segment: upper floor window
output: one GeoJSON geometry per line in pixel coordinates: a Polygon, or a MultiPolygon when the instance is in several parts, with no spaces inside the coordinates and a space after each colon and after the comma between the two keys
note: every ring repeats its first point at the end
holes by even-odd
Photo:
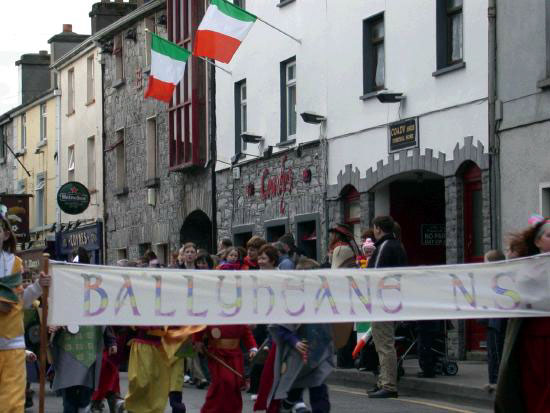
{"type": "Polygon", "coordinates": [[[126,158],[125,155],[125,140],[124,129],[121,129],[116,132],[116,187],[118,193],[126,192],[127,190],[126,158]]]}
{"type": "Polygon", "coordinates": [[[295,138],[297,121],[296,110],[296,61],[295,57],[293,57],[281,63],[281,143],[295,138]]]}
{"type": "Polygon", "coordinates": [[[437,40],[437,70],[463,62],[463,0],[437,0],[436,8],[437,22],[436,20],[437,40]]]}
{"type": "Polygon", "coordinates": [[[26,119],[26,115],[25,113],[21,115],[21,148],[22,150],[26,148],[27,142],[27,136],[26,119]]]}
{"type": "Polygon", "coordinates": [[[67,167],[67,173],[68,181],[74,181],[75,179],[75,150],[74,145],[72,145],[68,147],[67,158],[68,162],[67,167]]]}
{"type": "Polygon", "coordinates": [[[45,103],[40,105],[40,141],[46,141],[47,137],[47,107],[45,103]]]}
{"type": "Polygon", "coordinates": [[[45,173],[39,173],[36,180],[35,195],[36,198],[35,203],[35,227],[43,227],[45,220],[45,185],[46,184],[45,173]]]}
{"type": "Polygon", "coordinates": [[[94,55],[87,57],[87,104],[93,103],[95,100],[95,89],[94,85],[95,81],[95,76],[94,69],[95,71],[94,62],[94,55]]]}
{"type": "Polygon", "coordinates": [[[365,94],[383,89],[385,85],[385,38],[384,15],[380,14],[363,21],[363,93],[365,94]]]}
{"type": "MultiPolygon", "coordinates": [[[[206,104],[207,100],[206,67],[205,63],[192,56],[187,62],[187,66],[183,80],[178,83],[168,109],[169,147],[169,165],[172,170],[180,170],[187,167],[201,167],[205,165],[207,158],[208,143],[207,138],[206,104]]],[[[205,13],[204,2],[189,0],[167,0],[168,40],[175,43],[184,48],[191,50],[196,30],[205,13]]]]}
{"type": "MultiPolygon", "coordinates": [[[[145,44],[146,60],[145,65],[150,68],[151,62],[151,55],[152,37],[150,33],[145,32],[145,37],[146,41],[145,44]]],[[[148,31],[152,33],[156,33],[155,15],[145,18],[145,27],[148,31]]]]}
{"type": "Polygon", "coordinates": [[[235,83],[235,153],[238,153],[246,149],[246,143],[242,142],[241,135],[242,133],[247,131],[247,93],[246,80],[242,80],[235,83]]]}
{"type": "Polygon", "coordinates": [[[95,138],[96,137],[92,136],[87,139],[87,184],[90,191],[96,190],[96,165],[95,142],[95,138]]]}
{"type": "Polygon", "coordinates": [[[67,114],[69,115],[74,113],[75,111],[75,88],[74,69],[70,69],[68,72],[68,101],[67,114]]]}
{"type": "Polygon", "coordinates": [[[0,161],[4,161],[6,156],[6,150],[5,146],[7,143],[7,127],[5,126],[0,126],[0,161]]]}
{"type": "Polygon", "coordinates": [[[159,145],[157,133],[157,124],[156,117],[152,117],[146,120],[146,130],[147,152],[147,180],[149,181],[159,177],[159,145]]]}
{"type": "Polygon", "coordinates": [[[120,34],[115,35],[113,42],[114,67],[114,73],[115,75],[114,82],[121,82],[124,78],[124,73],[123,50],[123,38],[122,33],[118,33],[120,34]]]}

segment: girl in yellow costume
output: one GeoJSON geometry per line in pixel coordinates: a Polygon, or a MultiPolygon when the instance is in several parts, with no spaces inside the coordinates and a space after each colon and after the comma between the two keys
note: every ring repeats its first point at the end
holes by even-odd
{"type": "Polygon", "coordinates": [[[33,301],[42,295],[42,286],[49,285],[49,278],[42,274],[41,279],[23,290],[22,283],[22,260],[14,255],[15,249],[15,238],[10,228],[9,222],[1,214],[0,219],[0,407],[3,413],[20,413],[24,412],[26,381],[25,350],[23,315],[23,308],[31,306],[33,301]]]}

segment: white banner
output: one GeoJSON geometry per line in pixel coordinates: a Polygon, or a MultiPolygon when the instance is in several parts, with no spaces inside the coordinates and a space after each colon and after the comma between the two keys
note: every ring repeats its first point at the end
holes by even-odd
{"type": "Polygon", "coordinates": [[[51,262],[50,269],[53,280],[49,299],[49,325],[163,325],[289,323],[481,318],[550,316],[550,254],[522,259],[485,264],[468,264],[441,266],[394,268],[365,270],[361,269],[298,271],[213,271],[116,267],[72,264],[51,262]]]}

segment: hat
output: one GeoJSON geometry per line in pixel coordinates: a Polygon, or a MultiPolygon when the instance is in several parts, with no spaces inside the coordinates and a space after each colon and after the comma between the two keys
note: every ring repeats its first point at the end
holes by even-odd
{"type": "Polygon", "coordinates": [[[336,232],[348,238],[353,239],[354,239],[354,235],[352,232],[351,227],[347,224],[343,224],[339,223],[329,229],[329,232],[336,232]]]}

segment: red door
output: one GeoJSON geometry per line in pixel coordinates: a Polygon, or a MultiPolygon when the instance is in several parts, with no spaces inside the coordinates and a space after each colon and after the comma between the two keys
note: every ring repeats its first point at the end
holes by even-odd
{"type": "MultiPolygon", "coordinates": [[[[483,248],[483,223],[482,192],[481,171],[474,163],[463,173],[464,195],[464,201],[463,205],[464,217],[464,263],[470,263],[483,262],[484,251],[483,248]]],[[[466,320],[466,351],[477,351],[486,349],[487,332],[486,327],[475,320],[466,320]]]]}

